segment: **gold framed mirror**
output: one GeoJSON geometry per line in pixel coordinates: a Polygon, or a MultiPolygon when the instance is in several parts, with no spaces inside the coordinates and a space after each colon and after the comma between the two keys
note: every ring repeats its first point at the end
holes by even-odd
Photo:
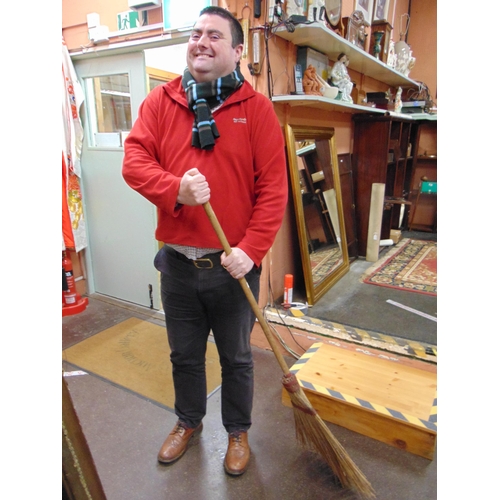
{"type": "Polygon", "coordinates": [[[342,0],[325,0],[324,2],[325,6],[326,16],[327,21],[332,28],[335,29],[339,23],[341,19],[342,7],[342,0]]]}
{"type": "Polygon", "coordinates": [[[332,287],[349,269],[349,260],[343,211],[340,180],[336,147],[335,132],[333,128],[302,126],[286,124],[285,129],[289,170],[292,189],[303,272],[307,298],[307,302],[312,305],[332,287]]]}

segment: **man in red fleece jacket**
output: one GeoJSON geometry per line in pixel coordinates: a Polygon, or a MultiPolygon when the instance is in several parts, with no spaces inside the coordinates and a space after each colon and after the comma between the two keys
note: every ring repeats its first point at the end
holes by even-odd
{"type": "Polygon", "coordinates": [[[253,366],[250,335],[256,319],[237,279],[245,277],[254,295],[258,297],[261,262],[271,246],[282,222],[288,194],[283,135],[271,102],[253,89],[240,72],[239,64],[243,48],[243,32],[237,19],[224,9],[215,6],[203,9],[188,41],[187,66],[183,76],[153,90],[141,105],[138,118],[125,142],[123,177],[130,186],[158,207],[157,239],[165,244],[155,257],[155,266],[161,273],[161,293],[171,354],[175,395],[175,411],[179,420],[161,448],[157,459],[162,463],[172,463],[183,455],[191,438],[202,429],[202,420],[206,412],[205,352],[208,335],[212,331],[219,354],[222,369],[221,404],[222,422],[228,434],[228,447],[224,462],[225,472],[240,476],[247,468],[250,455],[247,433],[250,427],[253,397],[253,366]],[[202,207],[209,200],[231,246],[231,253],[226,255],[202,207]]]}

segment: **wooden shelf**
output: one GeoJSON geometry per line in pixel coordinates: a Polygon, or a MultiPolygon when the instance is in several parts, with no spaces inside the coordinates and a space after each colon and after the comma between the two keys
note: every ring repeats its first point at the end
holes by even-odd
{"type": "Polygon", "coordinates": [[[309,24],[302,24],[296,25],[294,32],[288,32],[285,27],[281,27],[276,31],[276,35],[297,45],[310,47],[327,55],[331,60],[335,62],[339,53],[344,52],[349,58],[349,68],[353,70],[394,87],[419,87],[418,83],[389,67],[385,64],[371,55],[335,33],[323,24],[318,22],[314,22],[309,24]]]}
{"type": "Polygon", "coordinates": [[[277,103],[283,103],[288,104],[293,107],[305,107],[330,111],[335,111],[347,113],[375,113],[383,115],[387,112],[384,110],[340,101],[320,96],[303,94],[305,95],[276,95],[272,97],[272,102],[277,103]]]}
{"type": "Polygon", "coordinates": [[[437,114],[420,113],[417,113],[413,114],[408,114],[404,115],[410,117],[414,120],[424,120],[433,122],[437,122],[438,119],[437,114]]]}
{"type": "Polygon", "coordinates": [[[271,98],[273,103],[281,103],[290,105],[292,107],[305,107],[315,109],[353,114],[362,113],[368,113],[381,116],[388,115],[411,121],[426,120],[437,121],[437,115],[429,115],[425,113],[419,114],[410,114],[396,113],[392,111],[344,102],[316,95],[305,95],[275,95],[271,98]]]}

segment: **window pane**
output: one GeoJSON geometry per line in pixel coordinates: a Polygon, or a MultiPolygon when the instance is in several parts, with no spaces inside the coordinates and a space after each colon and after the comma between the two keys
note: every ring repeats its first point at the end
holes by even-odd
{"type": "Polygon", "coordinates": [[[157,86],[165,84],[165,80],[162,80],[152,77],[149,78],[150,91],[157,87],[157,86]]]}
{"type": "Polygon", "coordinates": [[[131,130],[132,124],[129,79],[128,74],[121,74],[89,78],[85,80],[86,96],[88,101],[90,136],[90,146],[123,147],[123,138],[131,130]]]}

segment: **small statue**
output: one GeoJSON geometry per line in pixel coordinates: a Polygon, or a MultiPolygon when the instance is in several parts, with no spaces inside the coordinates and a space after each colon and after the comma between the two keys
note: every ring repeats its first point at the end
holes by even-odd
{"type": "Polygon", "coordinates": [[[334,65],[330,74],[330,77],[333,84],[338,87],[341,93],[340,100],[350,103],[353,103],[353,98],[352,100],[351,93],[353,88],[353,84],[348,73],[347,68],[349,61],[348,56],[344,53],[340,53],[337,59],[337,61],[334,65]]]}
{"type": "Polygon", "coordinates": [[[303,86],[305,94],[314,95],[322,95],[321,90],[321,85],[318,79],[315,66],[309,65],[304,72],[304,75],[302,81],[303,86]]]}
{"type": "Polygon", "coordinates": [[[397,57],[395,51],[395,42],[392,40],[390,40],[389,45],[389,47],[387,59],[387,66],[391,68],[395,68],[396,64],[396,59],[397,57]]]}
{"type": "Polygon", "coordinates": [[[402,109],[402,89],[400,86],[397,91],[394,103],[394,110],[396,113],[400,113],[402,109]]]}

